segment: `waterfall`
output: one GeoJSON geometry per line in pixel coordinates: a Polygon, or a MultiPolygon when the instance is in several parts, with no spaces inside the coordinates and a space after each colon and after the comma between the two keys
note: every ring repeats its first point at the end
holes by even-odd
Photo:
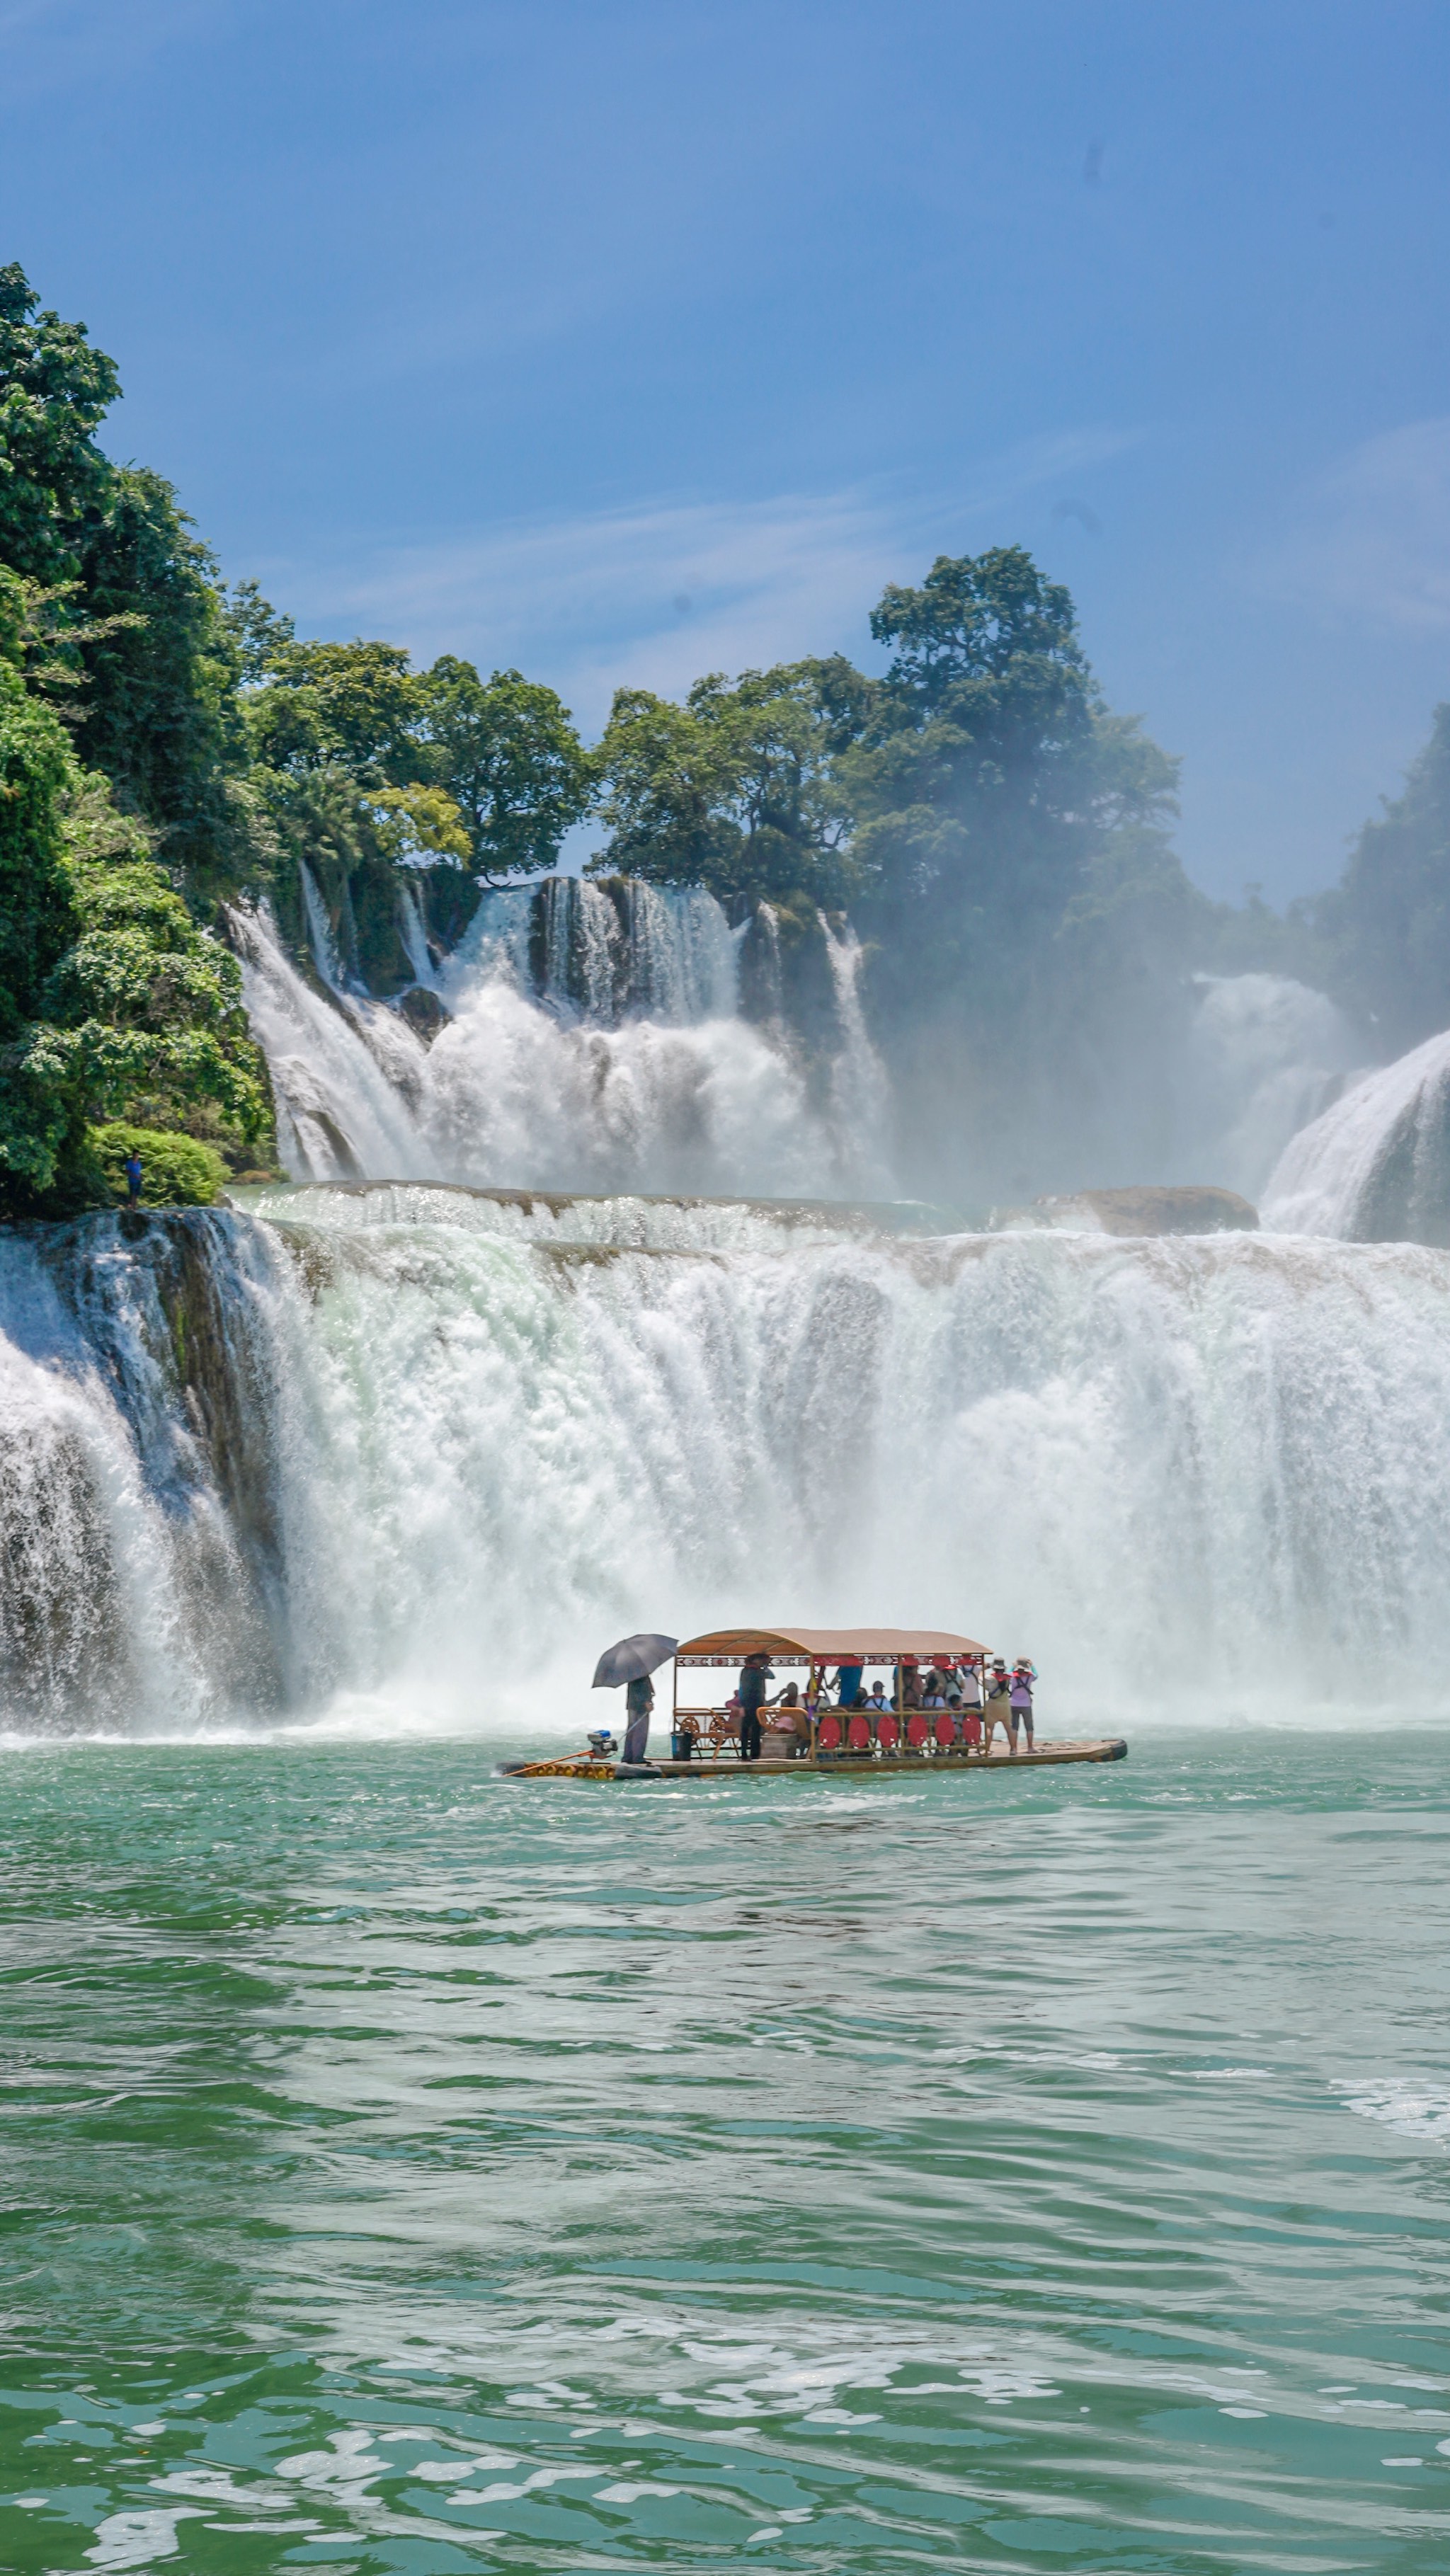
{"type": "Polygon", "coordinates": [[[617,1633],[754,1616],[945,1621],[1038,1661],[1049,1724],[1441,1706],[1450,1651],[1442,1537],[1450,1510],[1450,1257],[1430,1250],[1234,1237],[1130,1243],[1084,1235],[897,1240],[782,1212],[493,1198],[417,1183],[300,1193],[285,1221],[224,1214],[101,1217],[0,1239],[0,1531],[6,1551],[3,1708],[11,1727],[193,1728],[264,1720],[386,1727],[443,1723],[553,1738],[586,1715],[593,1654],[617,1633]]]}
{"type": "MultiPolygon", "coordinates": [[[[627,884],[620,910],[604,887],[556,877],[534,891],[486,894],[460,948],[432,980],[452,1018],[427,1049],[395,1011],[342,988],[331,970],[327,992],[311,986],[288,960],[265,908],[231,917],[251,1021],[272,1070],[283,1162],[298,1179],[435,1178],[553,1188],[799,1196],[879,1192],[886,1179],[869,1097],[877,1062],[857,1010],[841,1081],[819,1102],[795,1056],[737,1011],[740,938],[710,895],[627,884]]],[[[843,983],[854,993],[854,950],[843,939],[843,983]]]]}
{"type": "Polygon", "coordinates": [[[862,955],[858,935],[848,923],[836,929],[824,913],[818,913],[834,987],[841,1043],[832,1068],[832,1095],[837,1131],[856,1136],[862,1169],[874,1170],[883,1193],[890,1187],[885,1157],[890,1088],[886,1069],[870,1035],[860,997],[859,982],[862,955]]]}
{"type": "Polygon", "coordinates": [[[1332,1236],[1351,1241],[1411,1241],[1450,1245],[1450,1032],[1432,1039],[1385,1068],[1359,1076],[1342,1097],[1292,1139],[1275,1167],[1265,1195],[1264,1220],[1281,1231],[1332,1236]]]}
{"type": "Polygon", "coordinates": [[[282,1377],[297,1380],[275,1303],[291,1289],[289,1265],[275,1262],[275,1238],[235,1217],[198,1212],[161,1217],[105,1217],[0,1236],[0,1550],[8,1575],[0,1601],[0,1716],[8,1725],[130,1727],[190,1727],[233,1714],[274,1711],[305,1686],[291,1595],[298,1523],[288,1530],[278,1445],[282,1377]]]}
{"type": "Polygon", "coordinates": [[[238,907],[227,918],[241,963],[244,997],[253,1033],[266,1054],[277,1108],[279,1148],[286,1167],[303,1179],[343,1178],[370,1172],[423,1177],[437,1176],[440,1168],[415,1115],[427,1056],[404,1021],[376,1004],[339,993],[328,996],[308,986],[288,959],[266,907],[251,911],[238,907]]]}
{"type": "Polygon", "coordinates": [[[417,894],[412,886],[402,884],[399,896],[403,944],[416,981],[422,987],[436,992],[439,988],[439,980],[430,952],[417,894]]]}

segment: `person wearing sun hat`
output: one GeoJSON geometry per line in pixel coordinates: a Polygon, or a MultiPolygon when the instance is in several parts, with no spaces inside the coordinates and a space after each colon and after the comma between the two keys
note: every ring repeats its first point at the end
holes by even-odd
{"type": "Polygon", "coordinates": [[[1034,1750],[1033,1716],[1033,1685],[1036,1677],[1035,1668],[1027,1658],[1019,1656],[1012,1672],[1009,1689],[1011,1738],[1014,1752],[1016,1748],[1019,1725],[1025,1728],[1027,1751],[1034,1750]]]}
{"type": "Polygon", "coordinates": [[[1017,1748],[1011,1718],[1010,1683],[1005,1659],[998,1657],[993,1660],[985,1691],[984,1730],[984,1751],[991,1753],[996,1729],[999,1724],[1007,1737],[1009,1753],[1015,1756],[1017,1748]]]}

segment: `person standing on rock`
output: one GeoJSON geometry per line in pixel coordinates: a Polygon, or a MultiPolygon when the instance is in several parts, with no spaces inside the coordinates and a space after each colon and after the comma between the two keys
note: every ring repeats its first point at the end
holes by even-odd
{"type": "Polygon", "coordinates": [[[144,1176],[143,1166],[138,1149],[133,1146],[126,1158],[123,1169],[127,1186],[128,1204],[133,1207],[139,1204],[144,1176]]]}

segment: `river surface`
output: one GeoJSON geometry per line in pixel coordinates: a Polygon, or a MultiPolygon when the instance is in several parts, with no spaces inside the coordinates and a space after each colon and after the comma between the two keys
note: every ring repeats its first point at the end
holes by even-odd
{"type": "Polygon", "coordinates": [[[1154,1727],[1112,1769],[860,1784],[801,1781],[527,1789],[494,1776],[498,1741],[15,1744],[3,1753],[5,2414],[0,2566],[24,2570],[513,2570],[1088,2571],[1431,2571],[1450,2552],[1450,1750],[1442,1733],[1195,1733],[1154,1727]]]}

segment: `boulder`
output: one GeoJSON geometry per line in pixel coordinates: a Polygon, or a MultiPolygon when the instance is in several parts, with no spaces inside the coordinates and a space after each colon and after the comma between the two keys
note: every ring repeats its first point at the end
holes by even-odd
{"type": "Polygon", "coordinates": [[[425,986],[415,984],[398,996],[395,1007],[425,1045],[430,1045],[451,1018],[435,991],[425,986]]]}

